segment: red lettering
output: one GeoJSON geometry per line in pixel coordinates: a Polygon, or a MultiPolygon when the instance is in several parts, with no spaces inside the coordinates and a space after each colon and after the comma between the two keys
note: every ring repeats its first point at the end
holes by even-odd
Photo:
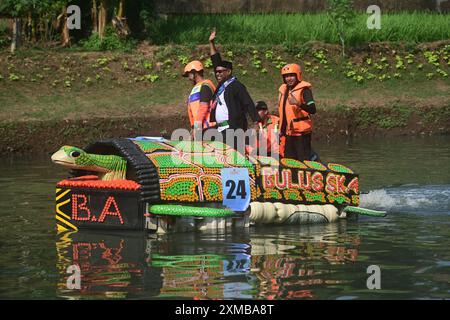
{"type": "Polygon", "coordinates": [[[262,171],[262,175],[263,179],[262,180],[264,189],[269,189],[273,188],[275,184],[274,181],[274,172],[277,174],[277,171],[272,171],[270,168],[263,168],[262,171]]]}
{"type": "Polygon", "coordinates": [[[337,177],[338,185],[338,192],[341,193],[347,193],[347,187],[345,185],[345,180],[346,180],[345,176],[342,175],[337,177]]]}
{"type": "Polygon", "coordinates": [[[281,189],[286,189],[286,188],[288,184],[288,178],[286,174],[287,172],[286,170],[282,170],[281,175],[279,174],[277,174],[277,179],[276,177],[275,182],[276,188],[281,189]]]}
{"type": "Polygon", "coordinates": [[[78,263],[78,261],[80,258],[80,254],[84,257],[90,257],[91,255],[91,249],[92,251],[91,243],[87,243],[79,242],[78,243],[74,243],[72,247],[73,251],[73,260],[78,263]]]}
{"type": "Polygon", "coordinates": [[[324,185],[323,179],[323,175],[319,172],[315,172],[312,176],[312,189],[315,191],[323,191],[324,185]]]}
{"type": "Polygon", "coordinates": [[[333,193],[337,192],[337,180],[335,175],[333,174],[329,174],[326,179],[326,191],[329,193],[333,193]]]}
{"type": "Polygon", "coordinates": [[[120,211],[114,198],[115,197],[110,196],[107,200],[105,205],[99,218],[98,221],[99,222],[103,223],[107,215],[113,216],[117,216],[119,219],[121,224],[124,224],[120,211]],[[111,205],[114,205],[115,211],[109,211],[111,205]]]}
{"type": "Polygon", "coordinates": [[[90,209],[86,206],[87,204],[87,199],[86,195],[73,194],[72,197],[72,219],[78,221],[89,221],[91,216],[91,214],[90,209]],[[80,217],[79,215],[79,211],[83,211],[88,214],[87,215],[86,217],[80,217]],[[79,203],[79,199],[82,199],[81,203],[79,203]]]}
{"type": "Polygon", "coordinates": [[[282,269],[282,277],[284,278],[291,277],[293,273],[295,266],[295,264],[293,263],[285,263],[282,269]]]}
{"type": "Polygon", "coordinates": [[[299,188],[305,190],[310,190],[311,188],[311,172],[306,172],[306,182],[305,179],[305,172],[303,171],[298,171],[298,174],[299,188]]]}
{"type": "Polygon", "coordinates": [[[121,253],[124,247],[125,247],[124,242],[125,244],[124,239],[121,239],[120,243],[118,248],[110,248],[105,245],[105,243],[99,243],[99,247],[104,250],[101,256],[104,259],[108,261],[110,265],[115,265],[119,263],[122,259],[122,257],[121,253]]]}
{"type": "Polygon", "coordinates": [[[91,243],[87,242],[77,242],[79,243],[74,243],[72,246],[73,258],[73,263],[78,265],[79,266],[82,273],[89,271],[91,267],[90,263],[90,259],[92,254],[93,247],[91,243]]]}
{"type": "Polygon", "coordinates": [[[298,189],[299,187],[298,185],[293,182],[292,175],[292,171],[289,169],[284,169],[285,173],[288,185],[287,186],[288,189],[298,189]]]}
{"type": "Polygon", "coordinates": [[[356,178],[353,178],[351,182],[349,183],[348,188],[349,189],[355,193],[358,194],[359,192],[359,182],[358,177],[354,177],[356,178]]]}

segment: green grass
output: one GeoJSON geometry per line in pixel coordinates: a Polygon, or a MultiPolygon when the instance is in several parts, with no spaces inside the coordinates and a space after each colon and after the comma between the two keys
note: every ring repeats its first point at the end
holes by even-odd
{"type": "MultiPolygon", "coordinates": [[[[37,90],[35,84],[27,82],[5,82],[0,87],[0,120],[25,120],[29,119],[44,120],[73,119],[99,117],[123,117],[158,116],[165,110],[165,106],[171,106],[170,116],[174,116],[173,111],[177,111],[180,116],[186,116],[185,99],[191,88],[186,79],[181,77],[175,80],[168,78],[162,78],[153,84],[147,83],[128,83],[105,85],[96,83],[89,87],[75,84],[71,89],[64,88],[62,84],[58,87],[46,88],[41,85],[37,90]]],[[[397,101],[402,101],[402,106],[414,107],[416,103],[422,105],[448,103],[448,90],[450,83],[443,79],[430,81],[424,78],[420,78],[356,84],[350,80],[340,78],[336,75],[330,78],[320,74],[306,77],[313,85],[314,96],[320,111],[340,105],[363,106],[374,108],[378,106],[392,106],[395,110],[397,101]]],[[[278,88],[281,83],[281,79],[276,72],[269,71],[268,74],[256,76],[253,72],[238,78],[246,85],[254,101],[265,100],[272,112],[277,112],[276,104],[278,88]]],[[[368,126],[375,118],[361,116],[363,121],[369,121],[368,126]]],[[[391,127],[391,123],[377,123],[382,126],[391,127]]],[[[404,109],[399,109],[399,114],[403,113],[404,109]]]]}
{"type": "MultiPolygon", "coordinates": [[[[216,26],[218,33],[218,42],[225,44],[301,44],[311,41],[321,41],[329,43],[339,43],[338,37],[333,26],[325,13],[315,14],[235,14],[227,15],[223,14],[209,15],[178,15],[170,16],[165,20],[161,19],[155,22],[151,36],[151,40],[157,44],[206,44],[211,29],[216,26]]],[[[381,30],[370,30],[366,28],[367,14],[358,14],[354,25],[347,32],[349,45],[355,45],[379,41],[401,41],[414,43],[450,39],[450,15],[446,14],[422,13],[390,13],[381,15],[381,30]]]]}
{"type": "MultiPolygon", "coordinates": [[[[70,119],[94,117],[152,116],[151,112],[164,113],[166,105],[179,115],[186,115],[185,101],[191,85],[181,74],[186,60],[199,59],[205,62],[208,56],[207,48],[167,45],[153,48],[151,52],[118,53],[114,52],[83,52],[40,50],[19,51],[14,56],[6,51],[0,54],[0,121],[19,119],[23,120],[70,119]]],[[[314,47],[307,52],[299,51],[289,51],[281,46],[223,46],[223,55],[234,62],[234,73],[247,87],[254,101],[265,100],[274,112],[281,80],[280,67],[288,62],[296,62],[302,66],[304,79],[312,83],[315,100],[321,109],[338,106],[365,106],[374,107],[385,106],[448,105],[450,85],[450,44],[441,43],[438,47],[425,49],[417,47],[412,50],[406,50],[399,45],[378,44],[376,48],[354,51],[344,60],[334,48],[314,47]]],[[[382,122],[377,124],[383,127],[391,127],[399,123],[382,122]]],[[[208,78],[214,79],[211,66],[205,70],[208,78]]]]}

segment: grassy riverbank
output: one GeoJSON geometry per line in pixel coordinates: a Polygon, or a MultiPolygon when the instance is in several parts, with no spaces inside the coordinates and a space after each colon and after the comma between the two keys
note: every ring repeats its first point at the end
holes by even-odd
{"type": "MultiPolygon", "coordinates": [[[[84,144],[100,137],[166,134],[179,127],[187,127],[185,100],[191,86],[180,74],[185,63],[194,58],[202,59],[207,67],[207,75],[212,77],[207,47],[167,46],[150,46],[143,43],[136,50],[127,53],[117,52],[79,52],[72,50],[25,50],[11,56],[8,52],[0,52],[0,153],[18,152],[33,149],[48,151],[57,143],[84,144]]],[[[266,100],[272,111],[276,112],[277,91],[281,81],[278,69],[288,61],[302,64],[304,78],[312,83],[319,110],[316,119],[316,139],[333,139],[340,136],[376,134],[409,134],[450,132],[450,40],[409,47],[399,43],[381,43],[351,48],[348,58],[342,59],[339,46],[320,43],[310,43],[304,47],[264,46],[225,46],[220,48],[226,58],[234,61],[235,73],[248,88],[254,100],[266,100]]]]}
{"type": "MultiPolygon", "coordinates": [[[[203,43],[212,27],[217,27],[222,42],[229,44],[268,44],[275,45],[279,44],[292,45],[301,44],[311,41],[319,41],[334,44],[339,43],[339,38],[334,26],[325,13],[308,13],[304,14],[214,14],[174,15],[156,21],[152,27],[149,37],[154,44],[194,44],[203,43]]],[[[408,13],[383,13],[381,17],[382,26],[380,30],[368,30],[367,25],[368,14],[362,13],[356,14],[354,21],[346,30],[348,45],[358,45],[371,42],[392,41],[400,41],[414,43],[436,41],[450,38],[450,20],[448,14],[427,13],[423,12],[408,13]]]]}

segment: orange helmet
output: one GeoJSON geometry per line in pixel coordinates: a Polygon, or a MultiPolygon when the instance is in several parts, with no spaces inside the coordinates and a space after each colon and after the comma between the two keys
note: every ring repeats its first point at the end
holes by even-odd
{"type": "Polygon", "coordinates": [[[203,70],[203,65],[200,61],[196,60],[190,62],[185,66],[183,76],[186,77],[189,75],[187,74],[193,70],[194,70],[198,72],[203,70]]]}
{"type": "Polygon", "coordinates": [[[301,68],[298,64],[286,64],[281,70],[282,77],[283,76],[287,74],[294,74],[297,76],[297,80],[300,81],[302,81],[302,77],[301,68]]]}

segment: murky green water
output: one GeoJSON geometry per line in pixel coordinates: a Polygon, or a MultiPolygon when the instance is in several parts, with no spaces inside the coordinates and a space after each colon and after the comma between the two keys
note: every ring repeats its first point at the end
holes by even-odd
{"type": "Polygon", "coordinates": [[[371,208],[384,208],[390,212],[386,218],[361,218],[356,221],[342,221],[337,224],[297,227],[253,228],[244,233],[220,234],[180,234],[156,237],[138,233],[79,233],[65,239],[58,239],[55,234],[54,205],[55,182],[67,176],[66,170],[52,165],[47,157],[0,159],[0,298],[14,299],[71,298],[135,298],[148,299],[175,298],[226,299],[230,298],[251,299],[379,299],[450,298],[450,137],[386,139],[357,141],[348,145],[344,143],[322,144],[314,146],[324,160],[344,163],[360,173],[362,189],[368,193],[362,196],[362,205],[371,208]],[[66,268],[74,263],[81,267],[82,280],[80,289],[68,290],[66,268]],[[378,265],[381,270],[381,290],[369,290],[366,285],[369,265],[378,265]]]}

